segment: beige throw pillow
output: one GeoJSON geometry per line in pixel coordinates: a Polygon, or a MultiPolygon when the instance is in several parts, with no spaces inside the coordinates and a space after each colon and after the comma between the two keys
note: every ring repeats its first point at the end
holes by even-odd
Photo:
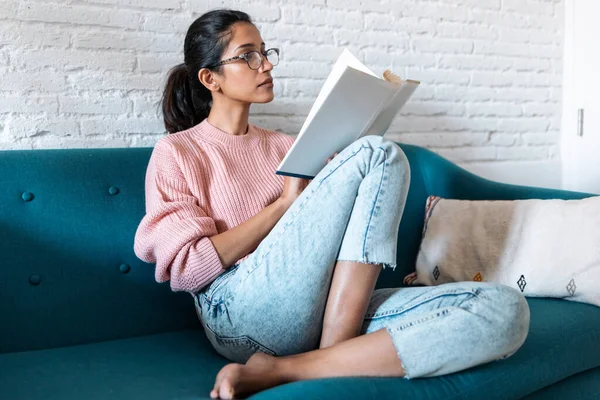
{"type": "Polygon", "coordinates": [[[526,296],[539,297],[553,297],[594,304],[600,307],[600,196],[577,200],[542,200],[478,201],[445,199],[431,195],[427,202],[422,241],[417,259],[416,272],[405,277],[405,284],[439,285],[443,283],[459,281],[474,281],[495,282],[516,288],[526,296]]]}

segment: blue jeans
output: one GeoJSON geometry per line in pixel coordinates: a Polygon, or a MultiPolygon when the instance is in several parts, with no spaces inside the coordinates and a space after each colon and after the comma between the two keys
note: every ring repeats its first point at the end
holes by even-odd
{"type": "MultiPolygon", "coordinates": [[[[371,135],[359,139],[340,152],[310,183],[251,255],[240,263],[231,267],[195,296],[196,309],[209,340],[219,354],[235,362],[245,363],[252,354],[260,352],[278,356],[301,353],[319,348],[324,312],[336,260],[347,260],[373,264],[382,264],[383,268],[395,268],[399,224],[404,208],[410,181],[410,169],[406,156],[397,144],[381,137],[371,135]]],[[[477,282],[457,282],[437,286],[377,289],[372,295],[360,334],[386,329],[390,335],[408,378],[443,375],[512,355],[524,343],[529,327],[529,309],[525,298],[515,289],[497,284],[477,282]]]]}

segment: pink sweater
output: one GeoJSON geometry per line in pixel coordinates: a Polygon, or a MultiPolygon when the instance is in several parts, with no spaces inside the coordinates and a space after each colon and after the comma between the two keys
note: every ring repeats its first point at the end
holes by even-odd
{"type": "MultiPolygon", "coordinates": [[[[250,123],[246,135],[238,136],[229,134],[213,126],[206,119],[190,129],[163,137],[156,144],[151,155],[145,176],[146,212],[135,233],[134,251],[137,257],[146,262],[156,264],[155,277],[157,282],[169,281],[173,291],[197,292],[210,283],[230,265],[223,265],[209,237],[225,231],[246,221],[278,198],[283,188],[283,177],[275,174],[275,170],[293,143],[295,138],[278,132],[265,130],[250,123]]],[[[250,253],[235,262],[246,259],[250,253]]]]}

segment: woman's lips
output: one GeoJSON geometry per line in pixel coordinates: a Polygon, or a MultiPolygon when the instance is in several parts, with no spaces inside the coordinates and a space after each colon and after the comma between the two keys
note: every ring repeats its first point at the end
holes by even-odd
{"type": "Polygon", "coordinates": [[[272,78],[268,78],[267,80],[258,86],[259,87],[265,86],[266,87],[273,87],[273,80],[272,78]]]}

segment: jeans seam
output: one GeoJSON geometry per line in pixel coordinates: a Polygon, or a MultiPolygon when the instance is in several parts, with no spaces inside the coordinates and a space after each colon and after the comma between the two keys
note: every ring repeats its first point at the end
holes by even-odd
{"type": "MultiPolygon", "coordinates": [[[[362,149],[368,149],[368,146],[361,145],[358,149],[344,160],[337,166],[327,175],[319,181],[318,186],[311,192],[311,196],[307,196],[304,202],[298,208],[298,209],[294,215],[293,218],[302,210],[306,203],[312,196],[315,191],[320,188],[324,181],[328,178],[344,164],[350,159],[358,154],[362,149]]],[[[280,235],[277,236],[277,241],[273,243],[265,252],[260,261],[261,264],[264,259],[270,252],[272,248],[276,245],[281,237],[283,237],[283,234],[287,225],[285,225],[283,230],[280,235]]],[[[258,266],[259,263],[257,261],[257,265],[251,270],[247,272],[245,277],[241,280],[236,287],[240,285],[258,266]]],[[[235,288],[234,287],[231,294],[226,298],[221,299],[215,306],[230,299],[234,296],[235,288]]]]}
{"type": "Polygon", "coordinates": [[[474,301],[480,297],[475,294],[471,293],[472,295],[469,299],[465,300],[461,305],[457,306],[445,306],[444,308],[436,309],[435,314],[395,327],[391,327],[390,330],[395,331],[401,331],[413,326],[431,321],[440,317],[443,317],[447,315],[452,311],[458,308],[464,310],[470,311],[472,309],[474,301]],[[467,304],[463,306],[466,302],[467,304]]]}
{"type": "Polygon", "coordinates": [[[402,324],[402,325],[388,328],[392,331],[402,331],[408,328],[431,321],[440,317],[444,317],[450,313],[451,309],[450,307],[444,307],[446,308],[436,310],[435,314],[430,315],[407,323],[402,324]]]}
{"type": "Polygon", "coordinates": [[[473,291],[463,291],[452,293],[442,293],[425,299],[407,308],[400,308],[387,311],[383,313],[375,313],[371,315],[366,314],[365,319],[370,319],[372,320],[390,316],[403,313],[403,312],[411,310],[428,302],[442,297],[451,296],[456,296],[466,294],[472,297],[465,301],[469,301],[474,298],[479,298],[479,294],[481,291],[477,289],[473,291]]]}
{"type": "Polygon", "coordinates": [[[368,149],[368,147],[363,145],[361,145],[358,149],[347,158],[344,160],[337,166],[327,175],[320,180],[319,182],[319,186],[329,177],[351,158],[355,156],[357,154],[363,149],[368,149]]]}
{"type": "Polygon", "coordinates": [[[385,168],[387,161],[387,153],[383,147],[379,147],[377,148],[383,150],[385,156],[383,164],[382,173],[376,196],[374,201],[372,207],[367,225],[363,242],[362,256],[365,261],[367,258],[365,252],[367,239],[375,207],[379,198],[380,193],[384,175],[385,175],[385,168]]]}
{"type": "Polygon", "coordinates": [[[256,339],[248,335],[228,336],[223,336],[219,334],[206,322],[206,327],[214,336],[216,341],[223,345],[235,345],[241,342],[246,342],[248,346],[255,350],[267,350],[265,352],[274,356],[276,355],[276,352],[269,347],[260,342],[256,339]]]}

